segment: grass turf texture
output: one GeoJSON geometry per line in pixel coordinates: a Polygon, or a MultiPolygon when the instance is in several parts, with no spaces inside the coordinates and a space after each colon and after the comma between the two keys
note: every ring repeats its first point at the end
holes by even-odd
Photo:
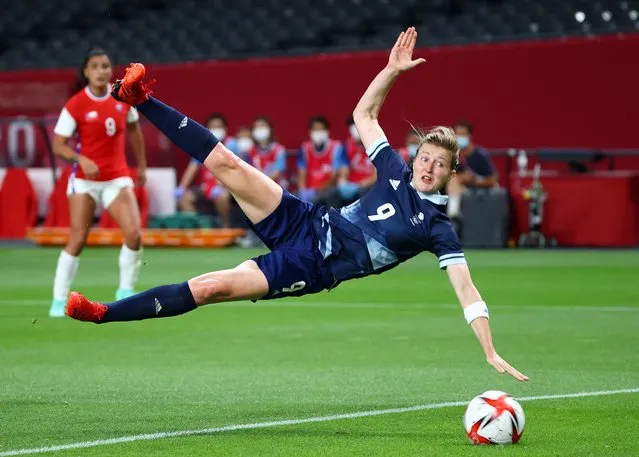
{"type": "MultiPolygon", "coordinates": [[[[141,434],[311,417],[470,399],[487,389],[504,390],[517,397],[639,387],[639,256],[636,251],[479,251],[466,253],[477,286],[492,310],[491,323],[498,352],[532,379],[524,385],[496,373],[485,361],[471,331],[466,326],[445,273],[439,271],[434,257],[425,254],[383,275],[345,283],[333,291],[297,299],[211,306],[177,318],[100,326],[46,317],[58,249],[0,249],[0,452],[141,434]]],[[[522,402],[528,421],[521,443],[513,447],[492,449],[468,445],[461,423],[464,406],[334,421],[135,442],[49,453],[63,456],[194,455],[444,455],[609,456],[639,455],[639,393],[608,396],[522,402]]],[[[146,249],[139,289],[180,281],[206,271],[230,267],[259,251],[146,249]]],[[[94,299],[110,301],[117,286],[117,249],[86,249],[74,287],[94,299]]]]}

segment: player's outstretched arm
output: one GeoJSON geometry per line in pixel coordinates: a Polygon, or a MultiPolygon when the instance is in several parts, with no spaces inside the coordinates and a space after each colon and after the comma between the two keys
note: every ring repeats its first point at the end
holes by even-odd
{"type": "Polygon", "coordinates": [[[520,381],[525,381],[529,378],[514,368],[498,355],[494,348],[489,324],[487,307],[473,283],[470,274],[467,264],[456,264],[447,266],[448,276],[463,309],[465,317],[480,343],[485,354],[488,363],[494,367],[499,373],[507,373],[520,381]]]}
{"type": "Polygon", "coordinates": [[[426,61],[422,58],[413,60],[412,56],[417,37],[417,33],[414,27],[409,27],[406,31],[401,33],[391,51],[387,65],[373,80],[361,98],[353,113],[354,121],[361,138],[363,145],[367,148],[384,135],[378,121],[378,115],[385,98],[396,79],[400,74],[426,61]]]}

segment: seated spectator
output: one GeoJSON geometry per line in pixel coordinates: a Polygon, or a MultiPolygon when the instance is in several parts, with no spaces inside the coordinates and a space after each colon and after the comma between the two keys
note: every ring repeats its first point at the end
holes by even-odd
{"type": "Polygon", "coordinates": [[[245,125],[238,128],[236,133],[237,149],[237,155],[244,160],[247,161],[249,152],[253,146],[254,142],[252,136],[252,131],[251,127],[245,125]]]}
{"type": "MultiPolygon", "coordinates": [[[[184,212],[195,212],[208,213],[214,211],[219,215],[223,227],[228,227],[231,207],[231,197],[228,191],[216,180],[215,176],[198,161],[192,160],[184,171],[179,184],[175,191],[175,195],[178,200],[178,210],[184,212]],[[196,178],[199,185],[192,186],[196,178]]],[[[227,121],[221,113],[212,113],[206,121],[207,128],[231,150],[237,154],[237,141],[232,137],[227,135],[227,121]]]]}
{"type": "Polygon", "coordinates": [[[235,138],[227,134],[227,119],[220,113],[213,113],[206,119],[206,126],[211,132],[214,135],[229,149],[237,155],[238,154],[237,143],[235,138]]]}
{"type": "Polygon", "coordinates": [[[253,123],[252,136],[254,143],[248,153],[248,162],[285,188],[288,187],[285,180],[286,164],[286,148],[275,140],[275,133],[271,122],[267,117],[261,116],[255,119],[253,123]]]}
{"type": "Polygon", "coordinates": [[[490,188],[498,185],[497,175],[489,154],[485,149],[480,146],[473,143],[473,125],[467,121],[459,121],[454,126],[460,152],[460,163],[456,175],[451,179],[447,185],[446,190],[449,197],[447,211],[448,215],[453,221],[461,219],[461,199],[464,192],[468,189],[490,188]]]}
{"type": "Polygon", "coordinates": [[[416,156],[418,147],[420,142],[420,138],[417,132],[412,128],[407,132],[405,142],[405,146],[401,147],[398,151],[406,163],[408,163],[416,156]]]}
{"type": "Polygon", "coordinates": [[[330,138],[330,122],[322,115],[312,117],[309,121],[309,140],[303,143],[298,153],[298,194],[301,199],[312,202],[321,202],[328,204],[325,200],[330,200],[334,193],[336,182],[336,171],[345,166],[343,152],[343,147],[340,142],[330,138]]]}
{"type": "MultiPolygon", "coordinates": [[[[260,116],[255,119],[252,126],[252,136],[253,144],[249,150],[247,156],[247,161],[285,188],[289,187],[286,179],[286,150],[284,146],[276,141],[275,132],[271,122],[266,116],[260,116]]],[[[239,237],[236,241],[238,245],[246,248],[263,246],[262,242],[252,230],[249,230],[243,237],[239,237]]]]}

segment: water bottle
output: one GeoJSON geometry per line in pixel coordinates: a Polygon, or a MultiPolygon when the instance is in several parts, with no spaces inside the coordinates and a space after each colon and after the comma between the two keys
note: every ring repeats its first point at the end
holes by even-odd
{"type": "Polygon", "coordinates": [[[517,157],[517,164],[519,172],[519,176],[522,177],[524,176],[527,168],[528,161],[526,153],[524,150],[519,150],[517,157]]]}

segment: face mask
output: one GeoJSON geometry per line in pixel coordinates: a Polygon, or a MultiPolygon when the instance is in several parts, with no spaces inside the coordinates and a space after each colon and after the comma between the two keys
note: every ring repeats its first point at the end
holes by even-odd
{"type": "Polygon", "coordinates": [[[350,125],[349,129],[351,137],[356,141],[358,141],[360,140],[360,136],[355,124],[351,124],[353,125],[350,125]]]}
{"type": "Polygon", "coordinates": [[[223,128],[212,128],[208,130],[217,138],[217,139],[222,140],[225,138],[226,134],[226,130],[223,128]]]}
{"type": "Polygon", "coordinates": [[[325,143],[328,139],[329,135],[327,130],[315,130],[310,133],[310,137],[312,141],[315,145],[321,145],[325,143]]]}
{"type": "Polygon", "coordinates": [[[257,127],[253,129],[252,133],[255,140],[259,142],[267,141],[270,138],[271,132],[269,127],[262,126],[264,127],[257,127]]]}
{"type": "Polygon", "coordinates": [[[245,153],[249,151],[253,145],[253,140],[252,142],[251,138],[243,137],[237,140],[238,148],[240,152],[245,153]]]}
{"type": "Polygon", "coordinates": [[[464,135],[459,135],[461,136],[457,136],[457,142],[460,149],[465,149],[469,144],[469,137],[464,135]]]}
{"type": "Polygon", "coordinates": [[[413,158],[416,156],[418,149],[418,145],[414,144],[410,144],[412,145],[408,145],[407,149],[408,149],[409,155],[412,159],[413,158]]]}

